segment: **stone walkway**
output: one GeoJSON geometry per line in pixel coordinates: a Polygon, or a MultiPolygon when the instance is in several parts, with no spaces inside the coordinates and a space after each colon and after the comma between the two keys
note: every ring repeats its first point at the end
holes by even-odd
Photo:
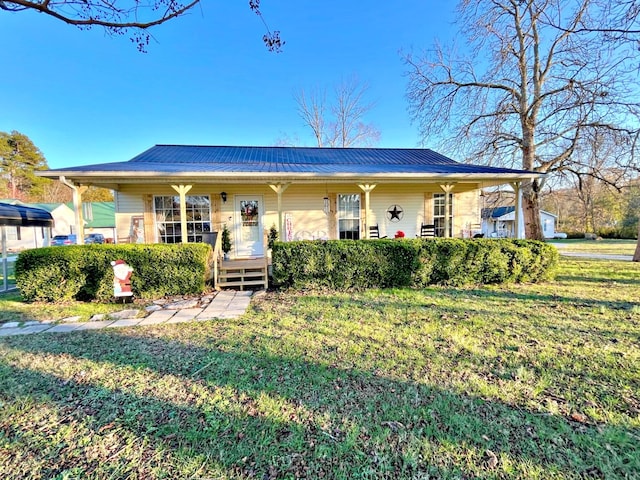
{"type": "Polygon", "coordinates": [[[60,333],[107,328],[113,328],[182,323],[194,321],[204,321],[216,319],[230,319],[239,317],[245,313],[250,303],[252,291],[221,291],[216,293],[208,304],[197,306],[199,301],[187,300],[166,305],[157,305],[146,310],[152,310],[147,317],[138,317],[141,310],[133,309],[107,314],[94,315],[90,322],[78,322],[79,317],[71,317],[57,321],[48,321],[8,322],[0,325],[0,337],[38,333],[60,333]]]}

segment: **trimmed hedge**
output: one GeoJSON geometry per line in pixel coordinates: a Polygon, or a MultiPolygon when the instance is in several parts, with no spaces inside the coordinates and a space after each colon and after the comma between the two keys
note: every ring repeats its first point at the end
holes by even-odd
{"type": "Polygon", "coordinates": [[[536,282],[554,278],[559,258],[557,250],[551,245],[539,241],[496,239],[410,239],[412,240],[326,241],[275,242],[272,253],[273,278],[275,285],[283,287],[306,288],[328,287],[334,289],[356,289],[396,287],[422,287],[433,284],[446,285],[482,284],[512,282],[536,282]]]}
{"type": "Polygon", "coordinates": [[[82,246],[50,247],[23,251],[16,261],[16,282],[24,301],[62,302],[72,300],[86,300],[113,301],[113,270],[110,262],[121,259],[128,263],[133,269],[131,280],[133,295],[139,298],[156,298],[166,295],[192,294],[204,291],[213,249],[207,244],[146,244],[108,245],[91,244],[82,246]]]}

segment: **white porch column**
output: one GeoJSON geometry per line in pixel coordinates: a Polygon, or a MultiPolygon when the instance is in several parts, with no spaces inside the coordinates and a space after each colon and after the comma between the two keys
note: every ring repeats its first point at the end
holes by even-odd
{"type": "Polygon", "coordinates": [[[287,188],[288,188],[289,184],[277,184],[268,186],[276,193],[277,197],[278,221],[278,231],[280,240],[283,241],[285,240],[285,229],[283,221],[282,200],[282,195],[287,188]]]}
{"type": "Polygon", "coordinates": [[[187,221],[186,214],[186,195],[191,189],[193,185],[171,185],[174,190],[179,194],[180,200],[180,207],[181,229],[181,243],[188,243],[187,221]]]}
{"type": "Polygon", "coordinates": [[[8,288],[8,280],[7,275],[8,273],[6,241],[6,228],[4,225],[0,227],[1,233],[1,238],[2,260],[3,282],[3,289],[5,292],[8,288]]]}
{"type": "Polygon", "coordinates": [[[514,221],[514,236],[517,240],[521,238],[522,231],[521,221],[522,217],[521,210],[521,199],[520,182],[512,182],[511,185],[514,191],[515,195],[515,208],[514,212],[515,216],[514,221]]]}
{"type": "Polygon", "coordinates": [[[87,190],[87,186],[76,185],[71,181],[66,179],[64,175],[59,177],[60,182],[72,189],[73,200],[75,219],[76,236],[78,245],[84,245],[84,222],[82,208],[82,194],[87,190]]]}
{"type": "Polygon", "coordinates": [[[365,206],[364,204],[365,210],[365,238],[368,239],[370,238],[369,225],[370,196],[370,193],[377,185],[366,184],[357,186],[365,193],[365,206]]]}
{"type": "Polygon", "coordinates": [[[452,231],[451,233],[452,226],[450,221],[451,215],[451,209],[450,194],[453,190],[455,185],[453,184],[447,184],[439,186],[444,191],[445,195],[445,228],[444,237],[452,237],[452,231]]]}

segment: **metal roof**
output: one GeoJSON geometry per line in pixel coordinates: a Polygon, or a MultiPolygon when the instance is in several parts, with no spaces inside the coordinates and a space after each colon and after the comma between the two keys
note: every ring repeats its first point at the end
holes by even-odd
{"type": "Polygon", "coordinates": [[[195,174],[238,174],[309,175],[329,177],[339,175],[415,174],[420,175],[474,175],[478,174],[493,175],[508,174],[538,176],[535,172],[477,165],[462,164],[430,149],[343,148],[277,147],[163,145],[156,145],[128,161],[48,170],[43,175],[51,178],[68,173],[82,176],[90,173],[94,175],[114,173],[174,175],[195,174]]]}
{"type": "MultiPolygon", "coordinates": [[[[501,207],[483,208],[481,212],[481,218],[485,219],[489,218],[493,219],[497,219],[503,216],[513,213],[515,210],[515,206],[499,206],[501,207]]],[[[541,210],[540,209],[540,213],[558,218],[555,214],[541,210]]]]}

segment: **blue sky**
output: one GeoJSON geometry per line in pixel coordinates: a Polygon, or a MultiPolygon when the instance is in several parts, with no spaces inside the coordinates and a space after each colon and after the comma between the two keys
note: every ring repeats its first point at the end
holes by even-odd
{"type": "Polygon", "coordinates": [[[0,41],[3,46],[2,57],[0,131],[17,130],[29,136],[44,153],[51,168],[127,160],[155,144],[272,145],[283,135],[297,136],[304,145],[313,146],[313,140],[297,114],[292,92],[300,88],[330,88],[344,78],[354,76],[370,85],[369,99],[377,104],[367,118],[381,130],[381,147],[416,147],[420,140],[407,112],[405,67],[399,52],[426,49],[437,39],[446,44],[454,34],[454,2],[430,0],[374,1],[325,0],[321,2],[304,1],[262,0],[262,12],[271,29],[279,30],[286,43],[282,54],[269,53],[260,40],[265,30],[259,18],[249,10],[246,0],[206,0],[190,14],[151,30],[154,38],[146,54],[139,53],[128,37],[109,37],[99,27],[86,32],[40,14],[25,12],[13,14],[0,11],[0,41]]]}

